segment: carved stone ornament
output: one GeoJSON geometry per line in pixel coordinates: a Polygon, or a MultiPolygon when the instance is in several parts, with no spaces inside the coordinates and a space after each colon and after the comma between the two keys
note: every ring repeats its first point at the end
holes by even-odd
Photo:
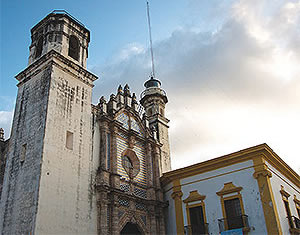
{"type": "Polygon", "coordinates": [[[180,200],[183,195],[184,194],[180,191],[176,192],[173,192],[171,195],[171,196],[174,200],[178,198],[179,198],[180,200]]]}
{"type": "Polygon", "coordinates": [[[130,179],[132,179],[136,177],[140,171],[140,162],[135,152],[131,149],[126,149],[122,154],[122,165],[125,170],[127,173],[130,179]]]}
{"type": "Polygon", "coordinates": [[[263,170],[256,171],[253,175],[253,176],[256,180],[259,176],[268,177],[272,177],[272,173],[268,170],[267,169],[263,169],[263,170]]]}

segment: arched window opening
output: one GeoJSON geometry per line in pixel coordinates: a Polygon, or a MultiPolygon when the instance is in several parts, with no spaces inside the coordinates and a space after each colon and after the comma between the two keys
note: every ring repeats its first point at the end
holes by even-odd
{"type": "Polygon", "coordinates": [[[68,55],[73,58],[73,59],[78,60],[79,56],[79,42],[77,38],[75,36],[71,35],[69,39],[69,48],[68,55]]]}
{"type": "Polygon", "coordinates": [[[135,224],[128,222],[130,223],[127,223],[121,231],[120,234],[123,235],[132,234],[130,235],[134,234],[136,235],[140,235],[143,233],[139,230],[141,230],[137,224],[135,224]]]}
{"type": "Polygon", "coordinates": [[[41,36],[38,40],[36,47],[36,51],[35,58],[37,58],[41,56],[43,48],[43,36],[41,36]]]}

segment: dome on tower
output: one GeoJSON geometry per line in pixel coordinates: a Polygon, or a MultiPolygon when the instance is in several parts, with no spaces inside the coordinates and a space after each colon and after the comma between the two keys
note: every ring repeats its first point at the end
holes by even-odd
{"type": "Polygon", "coordinates": [[[146,89],[142,92],[141,97],[141,103],[143,104],[145,101],[147,97],[161,97],[164,101],[166,104],[168,101],[167,96],[165,91],[161,88],[161,82],[157,79],[152,76],[151,75],[150,79],[145,82],[144,85],[146,89]]]}
{"type": "Polygon", "coordinates": [[[144,83],[144,86],[147,88],[153,87],[157,87],[160,88],[161,84],[162,83],[158,80],[152,77],[144,83]]]}

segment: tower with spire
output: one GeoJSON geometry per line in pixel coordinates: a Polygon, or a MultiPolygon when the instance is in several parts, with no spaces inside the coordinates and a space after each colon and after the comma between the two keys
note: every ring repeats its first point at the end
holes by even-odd
{"type": "Polygon", "coordinates": [[[171,170],[170,151],[169,141],[168,126],[169,121],[165,115],[165,110],[168,99],[165,91],[161,87],[161,82],[157,79],[156,79],[151,76],[149,80],[144,83],[145,89],[141,94],[141,98],[140,103],[144,107],[146,119],[148,120],[150,128],[156,132],[158,141],[162,144],[161,150],[160,169],[161,174],[171,170]]]}

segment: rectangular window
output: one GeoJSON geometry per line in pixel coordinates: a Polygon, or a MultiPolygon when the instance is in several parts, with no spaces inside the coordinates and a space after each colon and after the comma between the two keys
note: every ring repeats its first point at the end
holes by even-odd
{"type": "Polygon", "coordinates": [[[205,225],[203,209],[202,206],[195,206],[197,207],[193,207],[189,208],[190,219],[192,234],[204,234],[206,233],[205,229],[205,225]]]}
{"type": "Polygon", "coordinates": [[[287,219],[291,230],[292,229],[295,227],[294,225],[293,218],[294,217],[292,217],[289,205],[289,200],[290,194],[286,191],[285,190],[283,185],[281,185],[281,189],[280,191],[284,205],[286,211],[287,219]]]}
{"type": "Polygon", "coordinates": [[[284,204],[288,220],[290,227],[291,228],[295,227],[293,225],[293,223],[292,218],[289,206],[289,202],[286,200],[284,200],[284,204]]]}
{"type": "Polygon", "coordinates": [[[72,150],[73,150],[73,133],[69,131],[67,131],[66,134],[66,148],[72,150]]]}
{"type": "Polygon", "coordinates": [[[242,212],[239,198],[233,198],[235,199],[225,200],[224,199],[224,204],[226,216],[227,224],[229,230],[231,229],[242,228],[243,226],[242,212]]]}
{"type": "Polygon", "coordinates": [[[300,202],[296,197],[296,195],[294,195],[294,201],[296,208],[297,213],[298,215],[299,220],[300,218],[300,202]]]}
{"type": "Polygon", "coordinates": [[[23,144],[21,150],[20,161],[22,164],[25,160],[27,147],[27,144],[23,144]]]}

